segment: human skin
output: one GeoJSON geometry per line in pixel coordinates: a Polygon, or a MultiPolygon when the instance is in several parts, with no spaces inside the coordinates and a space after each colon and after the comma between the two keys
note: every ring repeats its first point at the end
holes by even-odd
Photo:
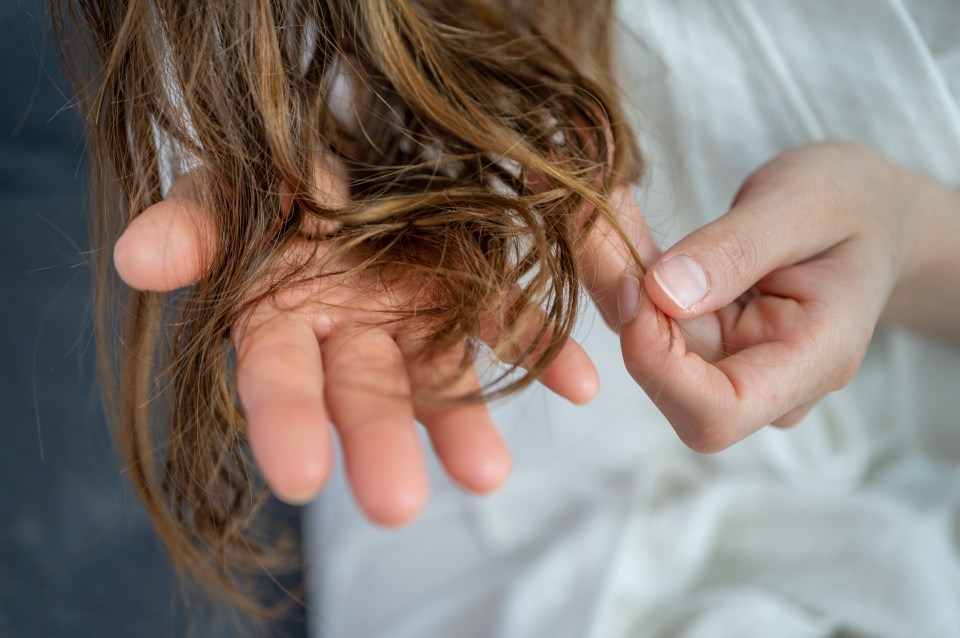
{"type": "Polygon", "coordinates": [[[796,424],[821,397],[846,385],[859,367],[880,319],[960,342],[960,195],[900,167],[861,145],[835,142],[801,147],[775,158],[747,178],[728,213],[684,238],[660,255],[643,278],[634,272],[624,273],[619,282],[622,351],[628,371],[667,417],[685,444],[701,452],[720,451],[769,423],[784,427],[796,424]]]}
{"type": "MultiPolygon", "coordinates": [[[[417,320],[397,317],[385,322],[390,312],[405,306],[417,296],[420,287],[408,277],[386,288],[375,272],[328,278],[313,275],[354,270],[348,255],[326,261],[324,245],[301,239],[290,244],[279,265],[304,264],[306,280],[254,305],[231,331],[237,354],[237,392],[246,414],[251,449],[267,485],[280,499],[297,505],[310,501],[325,484],[333,462],[330,422],[341,440],[347,476],[358,503],[371,519],[386,526],[406,522],[425,506],[429,486],[414,421],[421,423],[449,477],[471,492],[486,493],[503,484],[510,472],[511,458],[484,404],[441,405],[410,400],[410,396],[459,397],[480,390],[475,369],[457,377],[463,350],[455,350],[426,362],[417,357],[421,343],[417,320]]],[[[203,274],[217,249],[214,217],[193,197],[194,181],[203,177],[195,172],[176,181],[165,200],[144,211],[131,222],[113,248],[117,272],[129,286],[142,290],[167,291],[191,284],[203,274]]],[[[599,388],[596,369],[582,348],[570,338],[550,366],[538,376],[538,382],[574,403],[590,402],[599,388]]],[[[334,208],[348,197],[346,185],[334,162],[319,157],[314,179],[319,201],[334,208]]],[[[530,307],[522,311],[517,324],[530,326],[513,351],[499,354],[506,362],[524,364],[514,359],[547,320],[540,308],[530,307]]],[[[608,290],[607,314],[616,315],[616,279],[623,267],[611,271],[591,262],[584,264],[608,290]]],[[[496,347],[499,335],[483,334],[484,341],[496,347]]],[[[251,298],[270,281],[254,282],[251,298]]],[[[618,195],[628,197],[625,187],[618,195]]]]}
{"type": "MultiPolygon", "coordinates": [[[[626,187],[615,193],[623,224],[650,268],[645,277],[632,268],[618,237],[602,224],[590,237],[580,258],[583,280],[609,325],[619,330],[626,367],[691,448],[705,453],[723,449],[769,423],[792,426],[824,395],[845,385],[858,368],[880,318],[960,341],[960,291],[953,273],[960,272],[960,195],[896,166],[869,150],[853,144],[830,143],[799,148],[777,157],[748,178],[728,213],[659,254],[626,187]],[[701,265],[702,275],[693,270],[680,256],[701,265]]],[[[277,302],[258,305],[234,337],[238,352],[238,391],[247,412],[252,449],[267,483],[278,497],[293,503],[305,503],[322,488],[332,464],[329,421],[341,437],[350,484],[361,508],[377,523],[392,525],[408,522],[426,504],[428,487],[413,420],[422,422],[447,473],[468,490],[481,493],[496,489],[509,475],[510,456],[483,404],[427,409],[400,398],[452,369],[452,363],[433,372],[414,362],[415,344],[404,340],[402,326],[370,329],[368,318],[404,290],[375,291],[360,282],[347,282],[346,292],[362,288],[367,295],[348,310],[331,311],[328,303],[309,303],[333,292],[299,288],[277,302]],[[339,381],[364,378],[366,386],[339,381]]],[[[135,218],[116,245],[115,262],[122,279],[135,288],[165,292],[198,279],[216,248],[209,215],[191,200],[186,189],[175,187],[168,198],[135,218]]],[[[539,381],[577,404],[590,400],[597,391],[597,375],[585,352],[572,340],[539,381]]],[[[334,193],[343,188],[327,172],[319,171],[316,188],[334,193]]],[[[460,393],[477,388],[476,376],[470,372],[451,389],[460,393]]]]}

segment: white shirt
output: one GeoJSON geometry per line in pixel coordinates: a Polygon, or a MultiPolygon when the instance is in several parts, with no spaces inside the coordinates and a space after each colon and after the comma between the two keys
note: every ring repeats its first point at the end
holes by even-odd
{"type": "MultiPolygon", "coordinates": [[[[487,499],[465,495],[448,481],[431,458],[432,502],[421,517],[403,530],[379,530],[358,513],[339,467],[328,489],[306,514],[305,541],[310,561],[311,634],[328,638],[566,637],[679,636],[686,638],[831,636],[842,629],[854,636],[960,636],[960,348],[891,329],[879,331],[861,370],[848,388],[827,397],[800,425],[789,431],[766,429],[724,453],[706,458],[689,451],[623,368],[617,341],[597,318],[586,317],[579,333],[600,370],[602,391],[593,405],[578,408],[536,389],[497,407],[494,414],[517,460],[507,487],[487,499]]],[[[829,137],[865,142],[901,165],[960,189],[960,5],[954,0],[724,0],[620,0],[617,67],[649,161],[649,176],[637,193],[650,223],[664,247],[724,212],[740,183],[752,170],[788,148],[829,137]]]]}

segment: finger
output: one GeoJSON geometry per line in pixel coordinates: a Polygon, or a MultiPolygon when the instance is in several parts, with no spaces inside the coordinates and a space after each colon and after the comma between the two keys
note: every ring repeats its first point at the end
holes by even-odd
{"type": "Polygon", "coordinates": [[[646,279],[646,289],[654,303],[666,313],[675,318],[698,316],[718,309],[734,301],[766,275],[783,266],[797,263],[822,252],[844,239],[843,225],[824,213],[828,208],[811,195],[798,196],[796,187],[777,188],[771,185],[744,188],[731,210],[724,216],[690,234],[662,254],[650,270],[652,276],[646,279]]]}
{"type": "Polygon", "coordinates": [[[539,382],[550,390],[575,404],[582,405],[591,402],[596,396],[599,390],[599,378],[595,367],[589,356],[579,343],[572,338],[567,338],[558,355],[538,377],[539,382]]]}
{"type": "Polygon", "coordinates": [[[292,504],[306,503],[317,494],[325,482],[332,462],[331,443],[323,393],[324,380],[320,349],[310,324],[293,314],[274,312],[264,306],[245,329],[237,332],[237,386],[239,397],[247,416],[251,449],[268,486],[278,498],[292,504]]]}
{"type": "MultiPolygon", "coordinates": [[[[509,332],[505,329],[503,317],[494,317],[482,322],[481,338],[492,347],[497,357],[505,363],[528,369],[540,360],[551,338],[550,320],[542,309],[532,304],[528,304],[520,313],[509,332]]],[[[567,338],[555,359],[538,375],[537,380],[550,390],[576,404],[587,404],[595,397],[599,389],[599,378],[591,359],[579,344],[572,338],[567,338]]]]}
{"type": "MultiPolygon", "coordinates": [[[[635,265],[631,253],[624,243],[624,239],[615,231],[607,219],[601,217],[588,236],[582,249],[578,255],[578,265],[583,283],[595,301],[606,323],[615,330],[619,328],[617,308],[617,282],[621,273],[635,265]]],[[[620,186],[611,195],[611,205],[618,214],[616,221],[629,240],[637,249],[645,264],[651,264],[660,253],[650,233],[645,227],[642,213],[628,186],[620,186]]]]}
{"type": "Polygon", "coordinates": [[[389,333],[379,328],[337,330],[322,345],[327,376],[326,397],[331,417],[341,437],[347,474],[357,501],[371,519],[385,525],[399,525],[409,520],[423,508],[429,493],[424,463],[414,424],[410,386],[401,352],[389,333]]]}
{"type": "MultiPolygon", "coordinates": [[[[139,290],[165,292],[189,285],[198,280],[208,268],[218,249],[217,224],[211,212],[199,203],[195,191],[200,172],[195,171],[179,177],[171,188],[166,199],[148,208],[132,220],[115,244],[113,256],[115,266],[122,280],[128,285],[139,290]]],[[[349,190],[346,180],[346,169],[340,161],[328,153],[317,153],[313,174],[312,194],[320,205],[330,208],[340,208],[349,200],[349,190]]],[[[304,220],[304,232],[318,236],[330,235],[339,228],[339,222],[310,217],[304,220]]],[[[288,212],[293,196],[288,193],[282,197],[282,209],[288,212]]]]}
{"type": "Polygon", "coordinates": [[[416,416],[428,432],[434,449],[448,475],[467,490],[478,493],[488,493],[499,487],[506,481],[511,469],[511,460],[509,452],[493,421],[485,403],[444,404],[437,401],[450,400],[481,394],[476,371],[472,366],[463,372],[458,371],[463,349],[432,359],[428,364],[411,366],[410,374],[414,396],[426,398],[416,407],[416,416]]]}
{"type": "Polygon", "coordinates": [[[793,427],[797,424],[817,405],[818,401],[814,400],[803,404],[780,417],[771,423],[772,426],[785,429],[793,427]]]}
{"type": "Polygon", "coordinates": [[[194,176],[188,175],[178,179],[171,190],[168,198],[148,208],[132,220],[115,244],[113,256],[115,266],[122,280],[135,289],[162,292],[173,290],[196,282],[207,268],[218,249],[216,225],[211,213],[189,196],[194,176]]]}
{"type": "Polygon", "coordinates": [[[627,275],[621,279],[621,297],[626,300],[635,294],[637,307],[633,317],[621,328],[621,344],[627,370],[665,415],[685,443],[695,450],[707,453],[722,450],[757,430],[795,407],[813,398],[804,394],[809,387],[809,377],[816,373],[816,362],[805,357],[790,343],[773,342],[756,345],[712,364],[687,350],[683,336],[676,323],[653,304],[635,277],[627,275]]]}
{"type": "MultiPolygon", "coordinates": [[[[311,191],[309,195],[322,207],[329,209],[341,209],[349,202],[350,191],[347,178],[348,170],[342,160],[327,151],[318,151],[314,155],[312,182],[308,187],[311,191]]],[[[302,220],[301,231],[309,236],[320,237],[331,235],[339,229],[342,224],[337,220],[307,216],[302,220]]],[[[281,210],[286,217],[292,208],[292,202],[303,195],[288,189],[281,195],[281,210]]]]}

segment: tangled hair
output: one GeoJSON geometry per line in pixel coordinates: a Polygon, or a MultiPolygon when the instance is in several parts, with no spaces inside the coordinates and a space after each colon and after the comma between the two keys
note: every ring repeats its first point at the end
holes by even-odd
{"type": "MultiPolygon", "coordinates": [[[[620,112],[608,64],[613,0],[570,0],[554,3],[513,0],[53,0],[56,29],[65,61],[72,67],[89,129],[100,215],[94,220],[96,246],[110,246],[133,217],[164,198],[164,175],[177,161],[201,168],[196,195],[215,216],[219,248],[208,271],[191,287],[169,295],[117,289],[103,250],[99,258],[100,343],[121,345],[105,359],[120,445],[132,481],[177,565],[224,592],[249,611],[260,611],[245,589],[247,575],[267,567],[278,546],[269,538],[257,538],[249,523],[263,501],[261,484],[252,485],[244,417],[233,386],[230,331],[251,304],[299,281],[295,271],[253,296],[252,284],[274,265],[290,242],[304,239],[363,249],[365,257],[356,267],[421,278],[426,302],[418,300],[417,316],[427,336],[423,356],[428,358],[462,343],[476,343],[487,310],[501,304],[504,290],[515,290],[524,304],[539,304],[552,322],[526,351],[525,372],[508,371],[484,387],[484,398],[507,393],[529,384],[556,356],[581,306],[576,252],[598,218],[617,224],[608,201],[613,187],[639,177],[640,159],[620,112]],[[311,188],[318,148],[338,159],[345,169],[350,201],[333,208],[311,188]],[[308,236],[309,221],[334,222],[332,234],[308,236]],[[333,104],[343,85],[351,88],[347,108],[333,104]],[[122,329],[109,311],[121,307],[122,329]]],[[[501,326],[509,338],[517,312],[506,312],[501,326]]]]}

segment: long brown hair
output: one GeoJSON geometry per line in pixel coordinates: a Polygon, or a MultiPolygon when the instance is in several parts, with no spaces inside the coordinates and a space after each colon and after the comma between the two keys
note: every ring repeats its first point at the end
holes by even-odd
{"type": "MultiPolygon", "coordinates": [[[[177,565],[225,591],[249,611],[260,611],[245,589],[245,575],[268,566],[278,547],[252,535],[249,522],[261,502],[262,484],[252,485],[244,419],[231,380],[230,330],[249,304],[297,281],[296,272],[252,297],[250,284],[271,266],[311,219],[335,221],[337,232],[314,241],[347,238],[370,256],[359,266],[424,278],[429,308],[417,308],[428,337],[423,355],[429,357],[479,337],[481,318],[505,290],[518,289],[523,302],[542,305],[552,323],[528,350],[525,373],[500,376],[484,388],[486,397],[511,392],[531,382],[557,354],[581,306],[576,255],[586,233],[601,218],[617,224],[607,199],[613,187],[639,176],[640,158],[619,109],[608,66],[613,0],[571,0],[553,3],[511,0],[53,0],[56,27],[66,61],[72,65],[89,130],[97,184],[96,246],[110,247],[128,221],[162,198],[167,149],[201,170],[197,196],[215,215],[219,248],[207,273],[190,288],[168,295],[114,288],[105,249],[99,254],[100,343],[119,347],[104,359],[120,445],[130,477],[177,565]],[[346,169],[350,202],[332,209],[310,189],[317,148],[334,155],[346,169]],[[329,99],[340,79],[352,86],[349,118],[338,114],[329,99]],[[283,193],[293,193],[293,207],[283,204],[283,193]]],[[[505,314],[503,330],[510,335],[512,314],[505,314]]]]}

